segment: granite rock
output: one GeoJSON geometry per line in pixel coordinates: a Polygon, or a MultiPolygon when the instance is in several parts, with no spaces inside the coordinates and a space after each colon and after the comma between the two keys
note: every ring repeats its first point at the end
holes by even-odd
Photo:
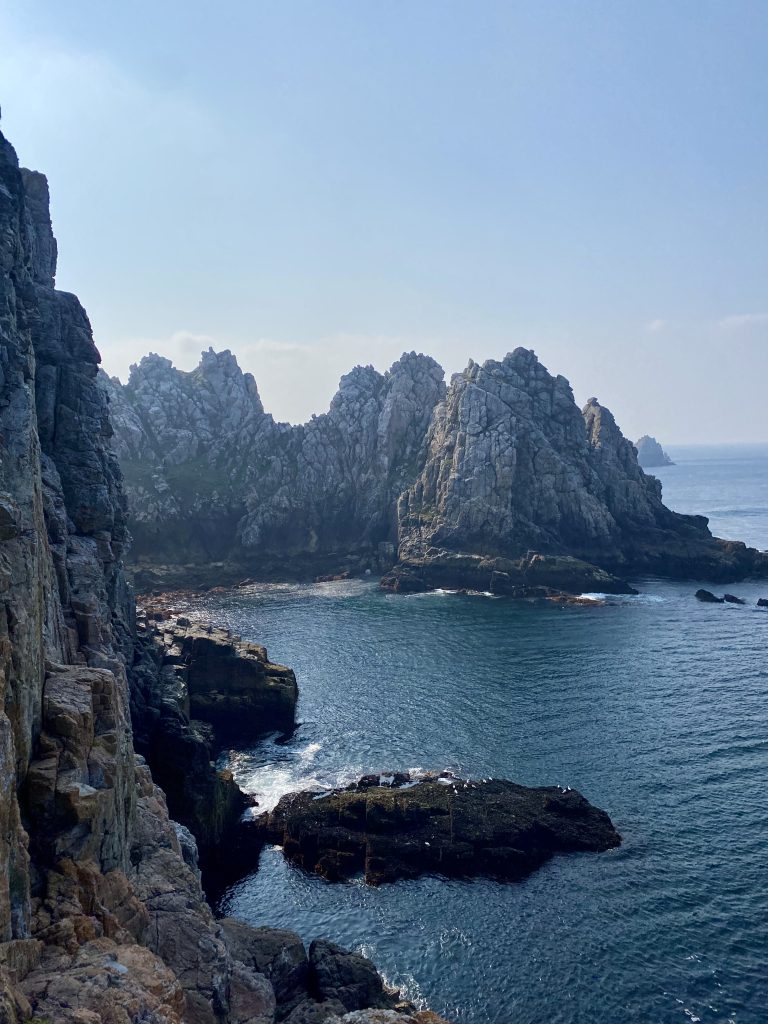
{"type": "Polygon", "coordinates": [[[664,450],[656,438],[648,435],[643,435],[635,444],[638,462],[642,468],[655,468],[674,465],[674,463],[668,454],[664,450]]]}
{"type": "Polygon", "coordinates": [[[331,881],[345,880],[361,873],[369,885],[415,877],[425,873],[462,877],[483,875],[506,881],[520,881],[557,853],[610,850],[622,842],[606,813],[593,806],[577,791],[555,787],[524,787],[506,780],[462,780],[448,773],[414,780],[405,773],[365,777],[345,789],[322,792],[302,792],[284,796],[273,811],[257,819],[253,828],[269,841],[281,845],[286,859],[331,881]]]}
{"type": "MultiPolygon", "coordinates": [[[[705,517],[677,515],[661,502],[661,485],[655,478],[646,476],[638,464],[634,447],[623,436],[610,412],[592,398],[580,412],[566,379],[549,373],[530,350],[519,348],[501,360],[469,365],[463,373],[454,375],[445,397],[435,408],[428,434],[426,463],[417,480],[398,500],[399,558],[403,566],[419,565],[422,578],[429,584],[433,565],[438,579],[446,560],[456,555],[515,560],[535,554],[551,557],[571,556],[619,577],[649,572],[661,575],[729,579],[768,571],[768,557],[744,546],[712,538],[705,517]]],[[[549,585],[559,587],[553,573],[549,585]]]]}
{"type": "MultiPolygon", "coordinates": [[[[55,290],[56,250],[48,209],[48,186],[43,175],[21,169],[11,145],[0,135],[0,1015],[3,1024],[50,1021],[59,1024],[273,1024],[278,1008],[272,981],[251,962],[240,961],[203,897],[193,836],[170,819],[165,798],[141,755],[135,753],[127,669],[146,656],[135,633],[135,606],[123,565],[128,537],[121,475],[114,449],[106,390],[97,381],[99,358],[86,315],[75,296],[55,290]]],[[[274,674],[261,648],[243,652],[244,668],[228,640],[227,665],[235,680],[227,695],[243,710],[262,718],[282,701],[249,699],[249,679],[272,680],[274,674]]],[[[189,704],[211,705],[201,680],[189,704]]],[[[275,689],[291,689],[289,670],[280,670],[275,689]]],[[[226,397],[228,384],[217,378],[214,386],[226,397]]],[[[201,660],[215,662],[204,642],[201,660]]],[[[191,666],[198,660],[196,640],[192,640],[191,666]]],[[[226,690],[221,675],[215,681],[218,694],[226,690]]],[[[158,709],[146,703],[149,718],[158,709]]]]}
{"type": "Polygon", "coordinates": [[[327,565],[334,574],[345,561],[351,567],[391,565],[394,555],[395,525],[392,512],[399,492],[415,477],[432,408],[444,391],[443,372],[434,359],[414,353],[406,354],[384,375],[369,367],[357,367],[343,377],[328,412],[298,426],[277,423],[263,409],[253,377],[242,373],[230,352],[207,351],[196,370],[185,374],[157,355],[146,356],[133,370],[126,385],[102,375],[101,384],[108,394],[116,427],[114,444],[125,474],[136,557],[149,556],[155,562],[228,560],[266,572],[319,574],[327,565]]]}

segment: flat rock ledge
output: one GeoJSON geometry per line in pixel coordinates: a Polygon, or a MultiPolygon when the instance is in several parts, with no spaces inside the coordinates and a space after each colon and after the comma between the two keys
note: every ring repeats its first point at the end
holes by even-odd
{"type": "Polygon", "coordinates": [[[361,874],[372,885],[431,874],[459,877],[485,876],[504,881],[520,881],[558,853],[608,851],[622,842],[607,813],[595,807],[575,790],[556,787],[529,788],[506,780],[464,780],[447,773],[415,779],[406,773],[366,776],[346,789],[288,794],[271,813],[258,817],[253,824],[264,840],[282,846],[286,858],[305,870],[319,874],[330,881],[344,881],[361,874]]]}
{"type": "Polygon", "coordinates": [[[404,593],[423,592],[440,588],[478,591],[499,595],[522,598],[541,598],[597,593],[632,595],[638,593],[627,582],[592,564],[570,556],[551,556],[534,553],[515,559],[449,552],[444,550],[429,550],[423,558],[402,561],[380,580],[381,589],[404,593]]]}

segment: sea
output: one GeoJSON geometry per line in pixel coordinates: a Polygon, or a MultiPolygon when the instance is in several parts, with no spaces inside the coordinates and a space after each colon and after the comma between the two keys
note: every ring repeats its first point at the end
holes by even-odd
{"type": "MultiPolygon", "coordinates": [[[[764,1024],[768,1019],[768,610],[756,607],[757,597],[768,596],[768,580],[729,585],[746,605],[700,605],[693,592],[708,581],[674,581],[636,579],[639,595],[572,607],[440,592],[408,596],[379,593],[375,581],[358,580],[312,585],[262,585],[193,599],[189,613],[265,644],[272,659],[293,666],[300,684],[299,726],[290,738],[272,736],[222,757],[264,809],[297,788],[342,785],[372,771],[445,769],[476,778],[501,777],[532,785],[571,785],[609,813],[624,840],[619,850],[557,857],[520,884],[427,877],[372,888],[358,881],[334,885],[287,864],[276,847],[264,850],[258,870],[225,893],[219,911],[295,931],[307,940],[322,935],[371,957],[388,980],[416,1002],[463,1024],[764,1024]]],[[[670,508],[707,515],[714,533],[768,550],[768,445],[744,447],[669,447],[675,465],[656,470],[670,508]]]]}

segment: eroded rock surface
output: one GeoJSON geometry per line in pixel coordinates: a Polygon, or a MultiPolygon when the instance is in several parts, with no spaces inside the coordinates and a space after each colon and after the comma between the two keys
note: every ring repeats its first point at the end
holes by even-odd
{"type": "Polygon", "coordinates": [[[277,423],[263,409],[252,376],[241,372],[232,354],[208,351],[191,374],[176,370],[169,361],[151,354],[134,367],[125,386],[102,375],[102,384],[109,394],[116,428],[115,445],[126,478],[136,555],[149,555],[154,562],[229,559],[261,569],[316,575],[327,565],[334,574],[340,565],[386,567],[393,563],[396,536],[393,509],[398,495],[416,475],[431,410],[444,391],[443,371],[431,357],[405,353],[384,375],[370,367],[357,367],[343,378],[328,412],[298,426],[277,423]]]}
{"type": "Polygon", "coordinates": [[[470,365],[462,374],[454,375],[447,393],[434,411],[427,439],[428,451],[423,471],[398,501],[400,569],[415,570],[427,584],[444,580],[444,566],[457,556],[515,561],[535,554],[558,558],[568,555],[620,577],[641,573],[723,579],[768,572],[768,557],[741,544],[719,541],[710,535],[705,517],[676,515],[662,504],[660,482],[642,473],[633,445],[623,437],[611,413],[592,398],[580,412],[566,378],[551,375],[530,350],[517,349],[502,360],[470,365]]]}
{"type": "MultiPolygon", "coordinates": [[[[713,539],[704,517],[676,515],[662,504],[660,482],[642,471],[635,447],[623,436],[611,413],[594,398],[580,411],[565,377],[551,375],[531,351],[519,348],[499,361],[473,362],[445,388],[440,367],[425,355],[406,354],[385,374],[360,366],[344,377],[327,413],[297,427],[276,423],[264,411],[252,378],[240,371],[231,353],[206,352],[197,371],[183,374],[158,356],[148,356],[134,369],[127,385],[104,378],[118,427],[115,443],[127,479],[131,521],[140,559],[155,564],[156,580],[170,583],[179,564],[190,582],[206,567],[203,581],[234,582],[239,576],[327,578],[365,570],[384,573],[397,564],[395,589],[436,586],[487,587],[486,576],[497,573],[496,592],[520,594],[541,584],[527,581],[530,557],[579,560],[592,568],[574,573],[567,564],[559,582],[550,560],[547,586],[564,591],[599,571],[620,581],[635,573],[728,580],[768,572],[768,558],[738,543],[713,539]]],[[[604,579],[606,591],[621,585],[604,579]]]]}
{"type": "Polygon", "coordinates": [[[558,853],[610,850],[622,842],[609,817],[574,790],[555,787],[529,788],[504,780],[462,780],[447,774],[415,781],[405,772],[385,776],[368,776],[348,788],[325,793],[307,792],[286,795],[272,812],[258,819],[255,826],[268,841],[281,845],[287,859],[334,882],[362,873],[367,883],[378,884],[428,873],[464,877],[483,875],[507,881],[520,880],[558,853]]]}
{"type": "MultiPolygon", "coordinates": [[[[0,1020],[5,1024],[272,1024],[279,1012],[274,985],[253,959],[243,963],[203,899],[193,836],[170,819],[165,799],[142,756],[134,752],[127,669],[144,656],[134,632],[135,606],[122,568],[128,535],[120,472],[110,441],[112,431],[104,389],[96,384],[99,359],[86,315],[75,296],[55,290],[56,248],[49,217],[47,183],[42,175],[20,169],[14,150],[0,134],[0,698],[0,1020]]],[[[229,640],[225,659],[235,679],[227,695],[242,714],[267,716],[283,706],[271,696],[260,703],[248,699],[247,679],[273,676],[262,649],[243,653],[244,669],[231,665],[239,656],[229,640]]],[[[207,641],[189,638],[190,663],[210,666],[220,695],[226,690],[207,641]]],[[[201,684],[189,702],[212,719],[218,714],[201,684]]],[[[173,636],[185,660],[187,640],[173,636]]],[[[280,686],[290,688],[287,670],[282,670],[280,686]]],[[[148,702],[148,717],[163,710],[148,702]]],[[[299,1001],[313,1001],[307,990],[299,1001]]]]}

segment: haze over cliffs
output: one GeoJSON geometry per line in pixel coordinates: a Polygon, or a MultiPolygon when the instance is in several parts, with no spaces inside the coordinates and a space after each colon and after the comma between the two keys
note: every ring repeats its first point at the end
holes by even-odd
{"type": "Polygon", "coordinates": [[[673,513],[662,504],[660,482],[641,471],[634,446],[624,438],[611,413],[593,398],[579,411],[566,378],[551,375],[531,351],[519,348],[500,361],[472,362],[446,386],[440,366],[428,356],[406,353],[386,374],[358,366],[343,378],[328,412],[299,427],[276,423],[264,410],[252,375],[242,373],[230,352],[205,352],[197,370],[183,373],[157,355],[145,356],[124,386],[103,374],[116,427],[115,446],[125,475],[136,555],[158,563],[231,562],[244,574],[310,575],[316,572],[407,569],[394,584],[480,586],[515,592],[520,585],[557,586],[557,574],[575,588],[613,585],[591,569],[626,575],[648,571],[665,575],[733,578],[765,570],[766,560],[742,545],[712,539],[704,518],[673,513]]]}

